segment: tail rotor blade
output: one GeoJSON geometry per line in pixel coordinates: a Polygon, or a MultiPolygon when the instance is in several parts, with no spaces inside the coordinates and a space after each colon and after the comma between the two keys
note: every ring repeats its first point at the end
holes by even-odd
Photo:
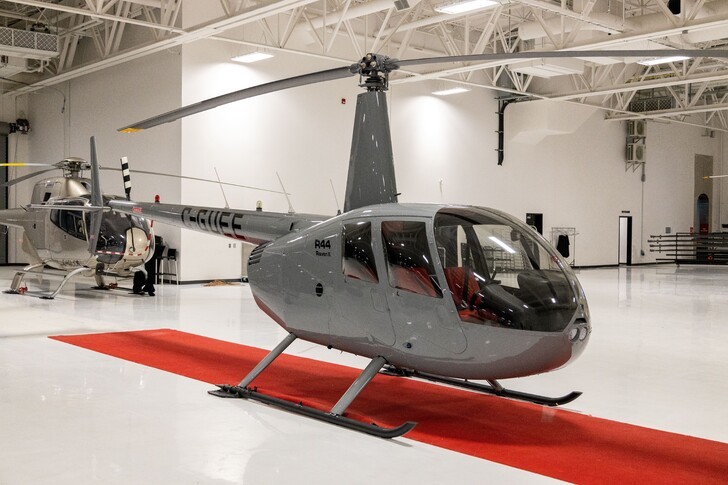
{"type": "Polygon", "coordinates": [[[130,193],[131,195],[131,181],[129,167],[128,158],[123,156],[120,160],[121,164],[121,169],[123,178],[124,188],[127,201],[131,200],[130,193]]]}

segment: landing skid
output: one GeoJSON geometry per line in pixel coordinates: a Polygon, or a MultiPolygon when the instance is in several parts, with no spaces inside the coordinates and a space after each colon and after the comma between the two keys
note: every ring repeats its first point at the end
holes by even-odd
{"type": "Polygon", "coordinates": [[[273,406],[280,409],[322,421],[356,431],[362,432],[376,437],[388,439],[395,438],[403,435],[415,427],[416,423],[412,422],[407,422],[395,428],[384,428],[372,423],[368,424],[338,415],[316,409],[302,404],[288,401],[263,394],[254,389],[244,388],[237,386],[219,385],[219,390],[208,391],[208,393],[217,397],[251,399],[273,406]]]}
{"type": "Polygon", "coordinates": [[[291,412],[353,430],[358,431],[382,438],[393,438],[401,436],[415,427],[416,423],[412,422],[407,422],[395,428],[383,428],[374,424],[369,424],[343,417],[344,412],[357,396],[386,363],[385,359],[381,356],[373,358],[367,366],[328,413],[299,403],[295,403],[259,393],[256,388],[249,388],[250,383],[278,357],[297,337],[291,333],[281,342],[247,374],[237,386],[220,385],[218,390],[207,391],[210,395],[226,398],[239,398],[255,400],[291,412]]]}
{"type": "Polygon", "coordinates": [[[81,267],[62,275],[56,273],[52,273],[39,271],[34,271],[35,269],[42,268],[43,264],[38,264],[29,266],[17,272],[14,277],[9,290],[5,290],[4,293],[11,294],[24,294],[38,297],[42,299],[54,299],[64,286],[69,281],[76,275],[87,270],[88,268],[81,267]],[[49,293],[41,292],[29,292],[21,287],[24,278],[27,274],[44,276],[45,277],[56,277],[61,276],[63,279],[57,288],[49,293]]]}
{"type": "Polygon", "coordinates": [[[583,392],[577,391],[573,391],[561,397],[550,397],[505,389],[497,380],[488,380],[489,385],[472,382],[465,379],[450,378],[422,372],[401,369],[391,365],[386,364],[380,372],[386,375],[405,377],[414,377],[484,393],[548,406],[556,406],[566,404],[571,402],[578,398],[583,392]]]}

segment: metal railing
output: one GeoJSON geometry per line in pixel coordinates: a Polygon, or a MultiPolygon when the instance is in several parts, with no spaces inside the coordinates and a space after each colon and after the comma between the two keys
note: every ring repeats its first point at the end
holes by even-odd
{"type": "Polygon", "coordinates": [[[659,261],[672,261],[678,264],[728,264],[728,232],[699,234],[693,233],[679,233],[663,235],[651,235],[648,240],[650,252],[664,253],[665,257],[655,258],[659,261]]]}

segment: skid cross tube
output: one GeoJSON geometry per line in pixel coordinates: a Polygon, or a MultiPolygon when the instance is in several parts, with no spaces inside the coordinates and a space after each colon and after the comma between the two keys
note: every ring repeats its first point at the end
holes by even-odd
{"type": "Polygon", "coordinates": [[[406,422],[396,427],[390,428],[381,427],[373,423],[365,423],[342,416],[344,412],[357,396],[386,363],[384,357],[377,357],[373,359],[329,412],[313,408],[302,404],[284,400],[258,392],[257,388],[252,389],[247,386],[280,355],[297,337],[291,333],[249,372],[237,386],[223,385],[218,385],[218,389],[207,392],[215,397],[251,399],[288,411],[349,429],[366,433],[381,438],[393,438],[403,435],[415,427],[416,423],[412,422],[406,422]]]}
{"type": "Polygon", "coordinates": [[[386,363],[386,361],[383,357],[379,356],[371,360],[371,361],[331,410],[331,414],[338,415],[343,415],[344,412],[357,396],[386,363]]]}
{"type": "Polygon", "coordinates": [[[266,368],[297,338],[293,333],[289,333],[284,340],[279,343],[264,359],[260,361],[248,375],[244,377],[238,385],[238,387],[245,388],[266,368]]]}

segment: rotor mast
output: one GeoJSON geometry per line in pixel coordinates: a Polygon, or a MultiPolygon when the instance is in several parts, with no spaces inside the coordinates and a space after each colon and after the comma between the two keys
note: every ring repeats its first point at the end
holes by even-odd
{"type": "Polygon", "coordinates": [[[389,120],[385,93],[388,88],[389,73],[398,68],[396,60],[374,54],[367,54],[359,63],[351,66],[352,72],[358,72],[360,76],[360,86],[367,91],[358,95],[352,140],[344,208],[344,212],[370,205],[397,202],[397,194],[389,120]]]}

